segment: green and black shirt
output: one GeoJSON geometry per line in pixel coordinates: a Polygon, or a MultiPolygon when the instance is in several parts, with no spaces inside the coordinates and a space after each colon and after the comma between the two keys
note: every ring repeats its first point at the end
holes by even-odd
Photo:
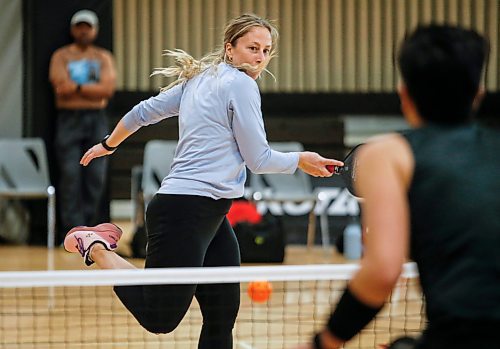
{"type": "Polygon", "coordinates": [[[474,123],[454,125],[430,125],[403,133],[410,145],[415,159],[415,169],[408,195],[411,213],[411,257],[418,264],[422,288],[426,298],[426,309],[429,322],[428,338],[450,336],[456,338],[458,334],[466,340],[467,336],[476,336],[485,331],[500,340],[500,130],[483,127],[474,123]]]}

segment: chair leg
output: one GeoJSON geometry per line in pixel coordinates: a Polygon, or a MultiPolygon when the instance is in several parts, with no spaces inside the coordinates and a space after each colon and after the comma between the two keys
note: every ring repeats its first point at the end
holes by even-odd
{"type": "MultiPolygon", "coordinates": [[[[48,199],[47,210],[47,248],[48,246],[47,255],[47,270],[55,270],[54,246],[55,248],[55,232],[56,210],[56,205],[55,189],[52,185],[47,188],[48,199]]],[[[48,288],[48,308],[51,309],[55,307],[55,290],[53,286],[48,288]]]]}
{"type": "Polygon", "coordinates": [[[327,253],[330,246],[329,231],[328,215],[325,207],[325,210],[321,213],[320,218],[320,227],[322,239],[322,244],[325,251],[327,253]]]}
{"type": "Polygon", "coordinates": [[[314,244],[316,228],[316,217],[315,212],[316,202],[314,202],[313,206],[309,214],[308,220],[307,241],[307,246],[309,250],[314,244]]]}
{"type": "Polygon", "coordinates": [[[56,211],[55,202],[55,189],[53,186],[49,186],[47,190],[48,195],[47,216],[47,245],[48,249],[53,249],[55,246],[55,226],[56,214],[55,209],[56,211]]]}

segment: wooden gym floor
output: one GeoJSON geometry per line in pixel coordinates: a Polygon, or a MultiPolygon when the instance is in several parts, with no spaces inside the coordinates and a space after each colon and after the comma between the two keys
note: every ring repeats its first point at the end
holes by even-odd
{"type": "MultiPolygon", "coordinates": [[[[0,271],[44,270],[47,270],[47,249],[42,246],[30,246],[0,245],[0,271]]],[[[292,265],[309,264],[321,264],[344,263],[348,262],[331,247],[327,252],[320,246],[316,246],[310,249],[303,245],[291,245],[286,247],[286,251],[284,264],[292,265]]],[[[63,270],[88,269],[84,265],[81,258],[77,255],[68,253],[61,247],[56,247],[54,254],[54,270],[63,270]]],[[[114,223],[121,227],[124,232],[122,239],[117,251],[121,254],[127,256],[131,255],[129,245],[132,238],[132,224],[128,221],[118,221],[114,223]]],[[[129,259],[133,264],[139,267],[143,266],[143,259],[129,259]]]]}

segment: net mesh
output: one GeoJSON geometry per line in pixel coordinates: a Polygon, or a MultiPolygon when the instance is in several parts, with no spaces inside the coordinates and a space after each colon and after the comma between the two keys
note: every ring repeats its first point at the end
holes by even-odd
{"type": "MultiPolygon", "coordinates": [[[[323,327],[332,308],[337,302],[356,267],[351,265],[320,266],[286,266],[229,268],[179,269],[131,270],[112,273],[108,271],[34,272],[0,272],[0,348],[196,348],[202,321],[199,306],[195,298],[181,323],[172,333],[159,335],[152,334],[143,329],[121,303],[114,293],[111,285],[122,285],[172,283],[208,283],[241,282],[241,304],[234,330],[234,348],[255,349],[289,348],[299,343],[310,341],[312,334],[323,327]],[[269,280],[272,286],[272,294],[266,302],[258,303],[251,300],[247,293],[249,280],[269,280]]],[[[416,336],[424,327],[423,300],[414,266],[406,264],[405,271],[384,308],[377,317],[361,334],[345,345],[346,348],[374,348],[402,335],[416,336]]]]}

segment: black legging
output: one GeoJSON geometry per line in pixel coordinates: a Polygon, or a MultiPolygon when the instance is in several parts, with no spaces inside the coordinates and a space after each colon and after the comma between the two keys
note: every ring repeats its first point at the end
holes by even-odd
{"type": "MultiPolygon", "coordinates": [[[[220,266],[240,266],[240,257],[238,243],[231,227],[225,216],[231,205],[231,200],[224,199],[216,200],[201,196],[157,194],[148,205],[146,216],[148,240],[145,268],[220,266]]],[[[227,349],[232,348],[232,331],[239,307],[240,299],[240,287],[238,283],[225,284],[171,285],[116,286],[114,290],[122,302],[144,328],[153,333],[168,333],[176,328],[186,313],[194,295],[200,305],[203,318],[203,322],[198,349],[212,348],[227,349]]]]}

